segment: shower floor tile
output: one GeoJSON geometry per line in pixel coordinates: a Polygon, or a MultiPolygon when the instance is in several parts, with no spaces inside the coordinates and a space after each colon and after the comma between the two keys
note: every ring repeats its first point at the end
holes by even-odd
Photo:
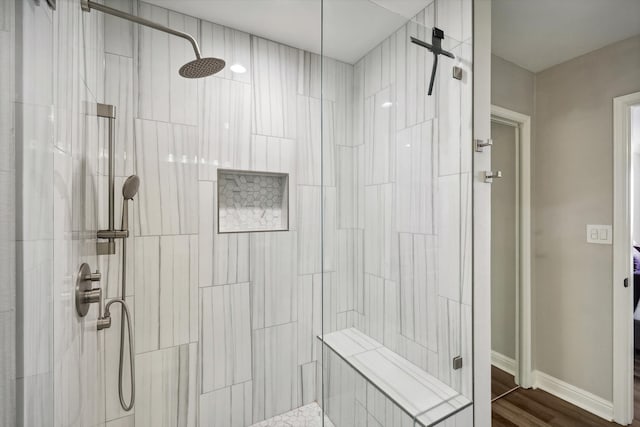
{"type": "MultiPolygon", "coordinates": [[[[251,427],[323,427],[322,420],[322,408],[315,402],[310,404],[297,408],[289,412],[282,414],[252,425],[251,427]]],[[[325,416],[325,420],[324,427],[334,427],[333,423],[325,416]]]]}

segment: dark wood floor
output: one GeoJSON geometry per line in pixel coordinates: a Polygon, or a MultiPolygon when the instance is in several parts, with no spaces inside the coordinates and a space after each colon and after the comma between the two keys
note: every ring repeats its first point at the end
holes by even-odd
{"type": "MultiPolygon", "coordinates": [[[[519,389],[495,401],[492,405],[492,427],[505,427],[520,426],[545,427],[549,426],[564,427],[618,426],[618,424],[608,422],[586,411],[541,390],[527,389],[519,389]]],[[[492,366],[492,397],[499,395],[514,386],[513,377],[505,372],[492,366]]],[[[635,413],[640,415],[640,361],[636,360],[635,391],[635,413]]],[[[640,420],[634,420],[632,427],[640,427],[640,420]]]]}

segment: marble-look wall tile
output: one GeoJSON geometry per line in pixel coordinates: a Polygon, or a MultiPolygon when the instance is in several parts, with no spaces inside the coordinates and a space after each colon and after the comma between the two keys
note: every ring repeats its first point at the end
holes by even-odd
{"type": "Polygon", "coordinates": [[[220,285],[249,282],[250,266],[249,260],[250,252],[249,233],[218,234],[217,229],[216,195],[215,182],[201,182],[199,184],[199,236],[198,240],[199,246],[199,259],[198,266],[200,286],[220,285]]]}
{"type": "Polygon", "coordinates": [[[251,381],[220,389],[200,396],[200,412],[199,425],[214,427],[245,427],[252,424],[252,382],[251,381]]]}
{"type": "Polygon", "coordinates": [[[49,426],[54,418],[53,387],[53,373],[49,373],[41,374],[18,378],[16,381],[16,399],[17,403],[16,416],[17,426],[49,426]]]}
{"type": "MultiPolygon", "coordinates": [[[[2,141],[0,145],[0,171],[15,171],[16,165],[15,128],[15,115],[14,111],[16,106],[14,103],[15,93],[15,57],[14,36],[12,32],[6,31],[0,31],[0,65],[0,137],[2,141]]],[[[5,0],[6,3],[14,4],[5,0]]],[[[2,18],[0,18],[0,23],[2,22],[2,18]]]]}
{"type": "Polygon", "coordinates": [[[15,329],[15,311],[7,311],[5,312],[0,312],[0,341],[2,344],[0,347],[0,422],[2,425],[9,426],[15,425],[16,409],[16,369],[15,346],[16,342],[15,329]]]}
{"type": "Polygon", "coordinates": [[[53,194],[51,186],[53,175],[53,126],[50,108],[26,104],[16,104],[16,141],[20,141],[16,155],[17,166],[16,175],[17,182],[16,202],[19,206],[16,222],[16,239],[21,240],[52,239],[53,235],[53,219],[51,213],[53,209],[53,194]]]}
{"type": "Polygon", "coordinates": [[[433,164],[433,156],[437,134],[434,138],[434,121],[428,121],[398,132],[396,148],[397,152],[396,208],[397,228],[399,232],[434,234],[433,220],[434,214],[434,186],[436,179],[433,164]]]}
{"type": "Polygon", "coordinates": [[[158,349],[160,342],[159,338],[160,330],[160,270],[159,266],[160,260],[160,237],[140,237],[135,239],[135,295],[135,330],[136,342],[135,349],[138,354],[158,349]]]}
{"type": "Polygon", "coordinates": [[[195,427],[197,416],[197,381],[196,377],[197,353],[198,344],[193,343],[136,355],[136,395],[135,423],[136,427],[152,426],[195,427]]]}
{"type": "Polygon", "coordinates": [[[255,330],[253,336],[254,361],[253,366],[253,421],[257,422],[288,411],[297,406],[298,393],[297,344],[297,331],[296,322],[255,330]]]}
{"type": "Polygon", "coordinates": [[[296,102],[298,67],[298,50],[259,37],[251,36],[253,80],[253,121],[252,132],[256,134],[288,138],[296,138],[296,102]]]}
{"type": "Polygon", "coordinates": [[[98,13],[80,13],[79,16],[82,22],[80,39],[83,47],[80,51],[80,76],[86,85],[94,100],[98,101],[104,98],[104,84],[105,80],[104,69],[104,14],[98,13]]]}
{"type": "Polygon", "coordinates": [[[159,322],[159,348],[169,347],[190,342],[190,326],[193,322],[193,315],[197,320],[197,300],[192,297],[198,293],[197,270],[193,271],[196,265],[190,261],[194,258],[198,260],[197,249],[197,242],[190,236],[160,236],[160,260],[159,269],[160,273],[159,322]]]}
{"type": "Polygon", "coordinates": [[[464,304],[460,304],[461,323],[460,330],[460,354],[463,360],[463,365],[461,376],[461,387],[458,391],[464,396],[471,400],[473,397],[473,372],[472,363],[468,363],[473,360],[473,311],[472,306],[464,304]]]}
{"type": "Polygon", "coordinates": [[[126,416],[106,422],[106,427],[135,427],[135,416],[133,415],[128,415],[130,416],[126,416]]]}
{"type": "Polygon", "coordinates": [[[252,347],[251,336],[250,291],[249,283],[201,288],[201,319],[200,323],[201,333],[201,358],[202,392],[208,392],[232,385],[251,380],[252,355],[256,356],[256,349],[252,347]]]}
{"type": "Polygon", "coordinates": [[[321,187],[305,186],[299,185],[298,191],[298,274],[305,274],[318,273],[322,272],[322,253],[321,209],[321,187]]]}
{"type": "Polygon", "coordinates": [[[337,224],[338,228],[363,228],[364,206],[364,151],[363,146],[348,147],[340,146],[336,146],[336,172],[337,202],[337,224]]]}
{"type": "Polygon", "coordinates": [[[325,333],[336,331],[338,326],[338,309],[339,303],[338,299],[339,297],[337,285],[336,272],[325,272],[322,276],[322,307],[323,313],[322,320],[323,324],[322,328],[322,332],[325,333]]]}
{"type": "Polygon", "coordinates": [[[427,50],[410,42],[410,35],[423,40],[429,40],[431,31],[434,24],[434,3],[431,3],[411,21],[398,31],[395,36],[396,48],[396,98],[397,102],[396,129],[403,129],[434,118],[436,110],[436,87],[432,96],[427,95],[433,60],[433,55],[427,50]]]}
{"type": "Polygon", "coordinates": [[[298,241],[296,232],[274,232],[272,233],[251,233],[251,272],[250,276],[252,292],[252,314],[253,328],[258,329],[297,321],[297,272],[296,258],[298,241]]]}
{"type": "Polygon", "coordinates": [[[354,92],[353,88],[354,82],[353,66],[349,64],[344,63],[330,59],[326,59],[327,65],[323,70],[324,74],[330,73],[323,79],[323,90],[325,82],[332,76],[336,76],[331,81],[331,83],[323,94],[323,99],[328,99],[334,101],[333,121],[334,119],[334,144],[349,146],[354,145],[353,136],[353,129],[352,112],[354,105],[354,92]]]}
{"type": "Polygon", "coordinates": [[[51,373],[53,365],[53,300],[51,280],[53,276],[53,240],[41,240],[39,241],[17,241],[17,257],[18,265],[22,267],[18,272],[18,281],[20,285],[17,289],[16,302],[16,334],[18,345],[16,356],[16,377],[24,377],[51,373]]]}
{"type": "Polygon", "coordinates": [[[392,184],[365,186],[365,208],[366,214],[365,218],[364,241],[365,255],[364,260],[364,272],[395,281],[397,276],[398,266],[398,241],[395,227],[393,203],[394,189],[392,184]]]}
{"type": "MultiPolygon", "coordinates": [[[[463,227],[461,205],[463,195],[470,197],[467,180],[462,180],[462,175],[452,175],[439,178],[437,201],[438,199],[438,271],[447,273],[438,275],[438,294],[455,301],[460,301],[461,291],[462,265],[462,238],[461,231],[463,227]]],[[[468,240],[472,237],[467,233],[468,240]]]]}
{"type": "Polygon", "coordinates": [[[0,171],[0,312],[5,312],[15,310],[16,278],[16,250],[15,237],[16,233],[15,228],[16,223],[15,198],[15,172],[11,171],[0,171]]]}
{"type": "Polygon", "coordinates": [[[395,123],[392,119],[395,108],[393,104],[394,95],[392,88],[388,87],[379,91],[375,95],[365,99],[364,110],[365,169],[365,181],[367,185],[392,182],[395,178],[395,142],[396,136],[395,123]]]}
{"type": "Polygon", "coordinates": [[[362,59],[353,66],[353,102],[351,115],[352,129],[353,134],[351,144],[355,146],[364,144],[364,103],[365,99],[364,90],[364,59],[362,59]]]}
{"type": "Polygon", "coordinates": [[[461,314],[460,309],[461,305],[457,301],[453,301],[439,296],[438,301],[438,361],[439,369],[438,378],[456,390],[461,391],[461,370],[453,370],[451,361],[457,356],[461,355],[461,324],[460,326],[461,314]]]}
{"type": "MultiPolygon", "coordinates": [[[[129,58],[133,58],[133,44],[134,24],[129,21],[108,15],[104,16],[104,24],[105,32],[104,37],[105,53],[118,55],[129,58]]],[[[134,1],[130,0],[105,0],[104,4],[110,7],[132,14],[136,12],[134,9],[134,1]]],[[[108,71],[105,77],[109,78],[108,71]]]]}
{"type": "Polygon", "coordinates": [[[463,0],[436,0],[437,5],[436,10],[436,19],[435,24],[438,28],[445,29],[445,36],[458,41],[463,41],[463,32],[468,35],[468,30],[463,31],[463,0]]]}
{"type": "Polygon", "coordinates": [[[318,341],[316,337],[322,333],[322,314],[321,307],[323,287],[322,286],[322,274],[311,274],[307,275],[298,276],[297,329],[298,327],[298,364],[303,365],[316,359],[318,341]]]}
{"type": "Polygon", "coordinates": [[[366,322],[364,326],[367,331],[363,331],[372,338],[380,342],[384,340],[385,303],[384,296],[384,279],[370,274],[365,274],[364,283],[364,287],[365,305],[364,310],[366,317],[366,322]]]}
{"type": "Polygon", "coordinates": [[[317,366],[317,362],[312,362],[299,366],[298,383],[298,398],[297,407],[302,406],[317,401],[316,396],[316,380],[318,367],[317,366]]]}
{"type": "Polygon", "coordinates": [[[436,274],[437,270],[438,245],[436,236],[415,235],[400,233],[400,305],[401,333],[406,337],[433,351],[437,351],[437,278],[436,274]]]}
{"type": "Polygon", "coordinates": [[[363,296],[362,289],[364,281],[364,269],[363,265],[364,261],[364,234],[362,230],[346,230],[338,229],[336,238],[337,244],[336,266],[337,276],[338,304],[337,311],[342,312],[358,309],[362,311],[363,304],[362,299],[363,296]]]}
{"type": "MultiPolygon", "coordinates": [[[[36,7],[32,2],[24,1],[15,3],[15,22],[22,25],[15,25],[15,52],[35,52],[39,54],[29,54],[16,56],[16,70],[20,70],[15,74],[15,96],[16,102],[33,104],[43,106],[50,106],[53,102],[53,92],[54,82],[51,78],[44,79],[40,77],[44,74],[51,76],[54,70],[53,55],[54,51],[53,40],[53,25],[51,13],[44,7],[36,7]]],[[[16,135],[17,142],[23,140],[16,135]]]]}
{"type": "Polygon", "coordinates": [[[0,31],[7,32],[12,31],[14,27],[13,18],[14,10],[13,8],[14,2],[10,0],[0,0],[0,31]]]}
{"type": "Polygon", "coordinates": [[[297,144],[295,140],[259,135],[251,135],[251,156],[250,169],[260,171],[289,173],[289,191],[288,195],[289,205],[289,230],[296,230],[297,194],[297,144]]]}
{"type": "MultiPolygon", "coordinates": [[[[400,333],[400,310],[401,304],[399,288],[398,284],[396,282],[385,280],[383,290],[384,294],[383,333],[383,339],[382,341],[385,347],[395,352],[398,347],[398,337],[400,333]]],[[[380,317],[380,312],[375,315],[380,317]]]]}
{"type": "Polygon", "coordinates": [[[326,80],[322,79],[323,75],[321,72],[321,63],[322,57],[317,54],[305,51],[299,50],[298,61],[299,59],[298,70],[298,87],[297,94],[305,96],[320,99],[325,95],[324,99],[326,99],[326,93],[322,94],[323,84],[326,80]]]}
{"type": "Polygon", "coordinates": [[[210,78],[199,82],[199,142],[200,146],[199,159],[199,179],[213,181],[217,179],[217,168],[238,169],[248,169],[250,163],[251,119],[251,85],[220,78],[210,78]]]}
{"type": "Polygon", "coordinates": [[[302,185],[316,185],[333,186],[335,182],[335,173],[334,169],[335,161],[334,116],[334,103],[330,101],[322,101],[316,98],[302,96],[298,96],[298,110],[297,169],[298,183],[302,185]]]}
{"type": "MultiPolygon", "coordinates": [[[[115,160],[115,176],[128,176],[134,173],[134,145],[133,104],[133,59],[111,54],[105,54],[105,94],[104,103],[116,106],[115,134],[114,138],[116,159],[115,160]]],[[[108,139],[103,137],[104,144],[101,148],[101,160],[100,169],[102,175],[108,175],[108,139]]]]}
{"type": "MultiPolygon", "coordinates": [[[[142,26],[138,26],[138,98],[138,117],[144,119],[155,120],[190,125],[198,124],[197,109],[197,80],[182,78],[178,73],[179,68],[186,63],[195,59],[192,46],[184,39],[142,26]]],[[[177,30],[189,33],[198,39],[198,20],[194,18],[142,2],[139,5],[138,15],[142,17],[177,30]]]]}
{"type": "Polygon", "coordinates": [[[197,180],[197,128],[147,120],[135,120],[136,145],[136,169],[141,182],[137,199],[139,216],[137,229],[140,235],[179,234],[188,234],[197,233],[198,221],[198,212],[192,207],[197,206],[198,191],[197,180]]]}
{"type": "Polygon", "coordinates": [[[247,33],[205,21],[200,21],[201,47],[203,57],[215,57],[224,59],[227,65],[222,71],[216,74],[216,77],[233,80],[246,83],[251,83],[252,76],[251,55],[251,36],[247,33]],[[244,67],[246,71],[242,73],[230,71],[232,65],[240,65],[244,67]]]}
{"type": "MultiPolygon", "coordinates": [[[[438,82],[438,120],[439,142],[438,146],[439,156],[438,174],[442,176],[457,173],[470,172],[471,162],[471,143],[469,129],[464,132],[467,139],[463,145],[462,141],[463,117],[462,97],[463,81],[452,79],[450,73],[446,73],[442,70],[450,70],[454,63],[452,59],[443,60],[437,76],[438,82]]],[[[462,44],[450,49],[456,56],[460,58],[462,44]]],[[[469,127],[469,112],[466,110],[465,119],[469,127]]],[[[465,105],[470,108],[470,100],[466,100],[465,105]]]]}

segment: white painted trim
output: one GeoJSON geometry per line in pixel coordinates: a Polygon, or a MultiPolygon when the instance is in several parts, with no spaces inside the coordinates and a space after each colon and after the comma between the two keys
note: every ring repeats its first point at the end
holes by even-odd
{"type": "Polygon", "coordinates": [[[577,406],[608,421],[613,420],[613,403],[593,394],[540,371],[537,370],[532,373],[535,380],[534,388],[539,388],[559,398],[577,406]]]}
{"type": "Polygon", "coordinates": [[[631,196],[630,192],[631,172],[630,111],[631,106],[640,104],[640,92],[613,99],[613,123],[614,157],[613,172],[614,176],[613,223],[613,370],[613,417],[616,422],[623,425],[631,424],[633,418],[633,354],[633,282],[631,248],[632,241],[631,216],[631,196]],[[622,284],[626,278],[630,283],[626,289],[622,284]]]}
{"type": "Polygon", "coordinates": [[[515,375],[516,363],[515,359],[510,358],[502,354],[492,350],[491,359],[492,361],[492,365],[512,375],[515,375]]]}
{"type": "Polygon", "coordinates": [[[531,307],[532,302],[531,291],[531,157],[531,117],[499,106],[491,105],[492,116],[498,121],[507,122],[518,127],[520,131],[519,143],[517,149],[519,159],[518,166],[518,175],[519,179],[518,192],[519,197],[518,216],[519,229],[518,236],[519,256],[517,297],[518,301],[516,308],[516,363],[517,369],[515,373],[516,383],[523,388],[529,388],[533,385],[532,374],[532,330],[531,307]]]}
{"type": "MultiPolygon", "coordinates": [[[[482,427],[491,425],[491,286],[490,256],[491,248],[491,185],[484,182],[484,171],[491,169],[491,150],[486,150],[482,153],[473,152],[473,202],[472,206],[473,238],[473,362],[473,426],[482,427]]],[[[479,1],[473,0],[473,139],[490,139],[491,67],[491,1],[479,1]]],[[[472,150],[473,141],[466,141],[468,150],[472,150]]]]}

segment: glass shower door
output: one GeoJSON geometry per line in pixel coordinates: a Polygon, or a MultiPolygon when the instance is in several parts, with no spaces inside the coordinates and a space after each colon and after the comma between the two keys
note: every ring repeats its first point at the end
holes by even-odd
{"type": "Polygon", "coordinates": [[[471,149],[472,79],[471,2],[443,0],[425,1],[402,7],[389,2],[347,2],[324,0],[322,85],[323,105],[323,253],[322,386],[322,402],[328,421],[337,427],[357,425],[382,426],[435,425],[453,415],[464,425],[472,425],[471,149]],[[441,48],[453,56],[439,55],[436,69],[433,54],[424,44],[436,45],[441,41],[441,48]],[[433,94],[428,94],[433,71],[433,94]],[[411,36],[424,43],[412,43],[411,36]],[[441,40],[436,28],[445,34],[441,40]]]}

